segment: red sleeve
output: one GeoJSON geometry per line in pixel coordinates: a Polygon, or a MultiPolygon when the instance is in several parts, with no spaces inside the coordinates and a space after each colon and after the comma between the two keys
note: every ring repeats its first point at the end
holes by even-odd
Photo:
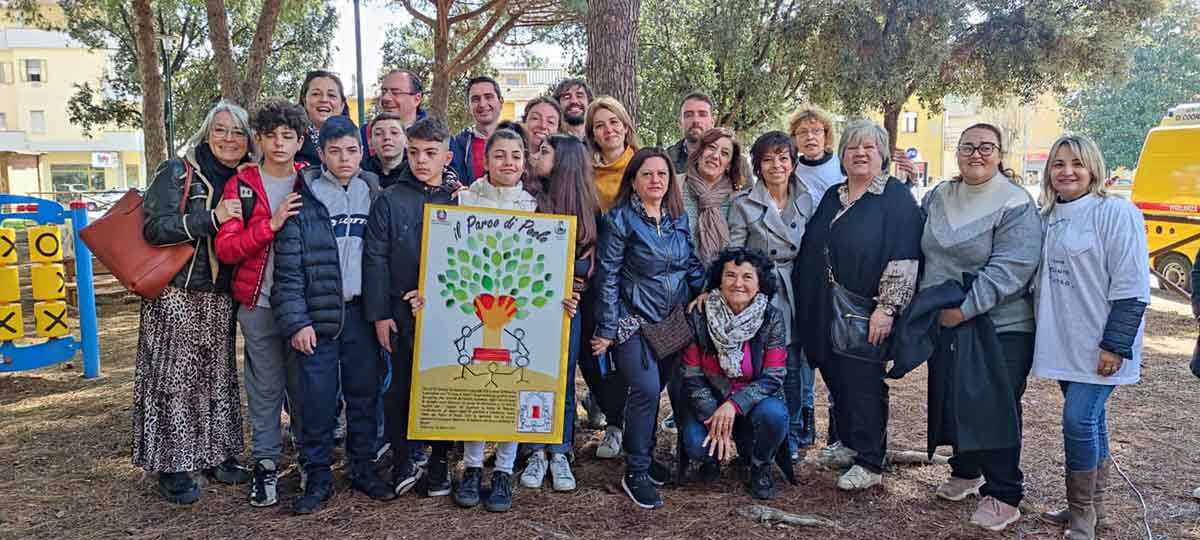
{"type": "Polygon", "coordinates": [[[786,368],[787,356],[787,349],[768,349],[764,355],[763,369],[776,368],[786,368]]]}
{"type": "Polygon", "coordinates": [[[682,363],[684,367],[690,367],[698,369],[701,367],[701,361],[699,349],[697,344],[694,343],[687,346],[682,354],[682,363]]]}
{"type": "MultiPolygon", "coordinates": [[[[274,233],[270,227],[270,215],[262,215],[258,207],[250,209],[251,215],[248,223],[240,219],[229,219],[219,228],[215,243],[215,248],[218,259],[225,264],[239,264],[248,258],[261,252],[272,242],[274,233]]],[[[239,200],[239,179],[235,178],[225,184],[223,200],[239,200]]]]}

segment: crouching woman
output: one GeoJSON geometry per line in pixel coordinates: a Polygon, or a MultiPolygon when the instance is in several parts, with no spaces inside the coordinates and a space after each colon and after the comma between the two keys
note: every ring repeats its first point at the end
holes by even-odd
{"type": "Polygon", "coordinates": [[[787,358],[786,334],[783,314],[769,302],[777,287],[772,263],[759,249],[729,248],[721,251],[708,272],[707,290],[712,291],[701,300],[704,309],[692,310],[691,320],[697,335],[696,342],[685,349],[682,358],[684,392],[693,414],[680,415],[683,445],[691,460],[701,463],[700,476],[706,483],[716,480],[719,474],[719,462],[732,456],[736,445],[739,455],[749,455],[751,467],[749,490],[753,498],[766,500],[775,497],[771,466],[786,438],[789,421],[783,390],[787,358]]]}

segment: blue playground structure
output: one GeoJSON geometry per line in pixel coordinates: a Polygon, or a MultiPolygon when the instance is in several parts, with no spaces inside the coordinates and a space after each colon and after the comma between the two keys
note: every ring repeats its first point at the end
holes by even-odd
{"type": "Polygon", "coordinates": [[[28,235],[28,257],[34,264],[30,271],[35,302],[34,308],[35,336],[45,340],[41,343],[18,345],[14,341],[24,337],[25,316],[21,301],[18,268],[17,229],[0,226],[0,373],[36,369],[71,360],[81,349],[83,354],[84,378],[95,378],[101,375],[92,254],[80,238],[79,231],[87,225],[87,206],[81,201],[72,202],[68,210],[56,201],[0,193],[0,220],[17,219],[36,222],[37,226],[28,226],[23,233],[28,235]],[[71,222],[74,242],[80,333],[79,341],[72,335],[67,324],[66,277],[61,263],[63,254],[59,228],[69,218],[71,222]]]}

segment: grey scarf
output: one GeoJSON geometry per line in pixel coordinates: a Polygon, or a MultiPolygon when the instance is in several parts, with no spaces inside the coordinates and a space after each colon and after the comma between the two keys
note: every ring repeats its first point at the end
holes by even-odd
{"type": "Polygon", "coordinates": [[[742,369],[743,345],[757,333],[762,325],[769,302],[766,296],[761,293],[757,294],[749,305],[740,313],[734,314],[724,299],[719,290],[714,290],[709,294],[705,304],[705,313],[709,335],[716,349],[721,367],[729,379],[736,379],[745,376],[742,369]]]}

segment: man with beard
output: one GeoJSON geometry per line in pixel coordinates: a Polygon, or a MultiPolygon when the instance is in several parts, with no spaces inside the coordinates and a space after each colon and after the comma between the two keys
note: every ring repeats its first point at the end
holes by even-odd
{"type": "Polygon", "coordinates": [[[585,123],[586,111],[593,98],[593,93],[585,81],[581,79],[571,78],[562,81],[557,85],[553,93],[554,97],[562,107],[563,121],[561,128],[563,132],[573,135],[581,140],[585,140],[585,123]]]}
{"type": "Polygon", "coordinates": [[[460,181],[465,185],[469,185],[486,172],[485,157],[485,147],[487,139],[493,134],[497,127],[503,102],[503,98],[499,85],[493,78],[486,76],[471,78],[466,84],[467,104],[474,120],[474,125],[463,129],[451,139],[450,147],[452,154],[452,162],[451,167],[460,181]]]}
{"type": "Polygon", "coordinates": [[[680,105],[679,124],[684,137],[675,144],[668,148],[668,153],[672,160],[677,174],[685,174],[686,165],[689,153],[696,150],[695,146],[704,132],[714,127],[713,103],[710,97],[700,92],[692,92],[684,97],[680,105]]]}

